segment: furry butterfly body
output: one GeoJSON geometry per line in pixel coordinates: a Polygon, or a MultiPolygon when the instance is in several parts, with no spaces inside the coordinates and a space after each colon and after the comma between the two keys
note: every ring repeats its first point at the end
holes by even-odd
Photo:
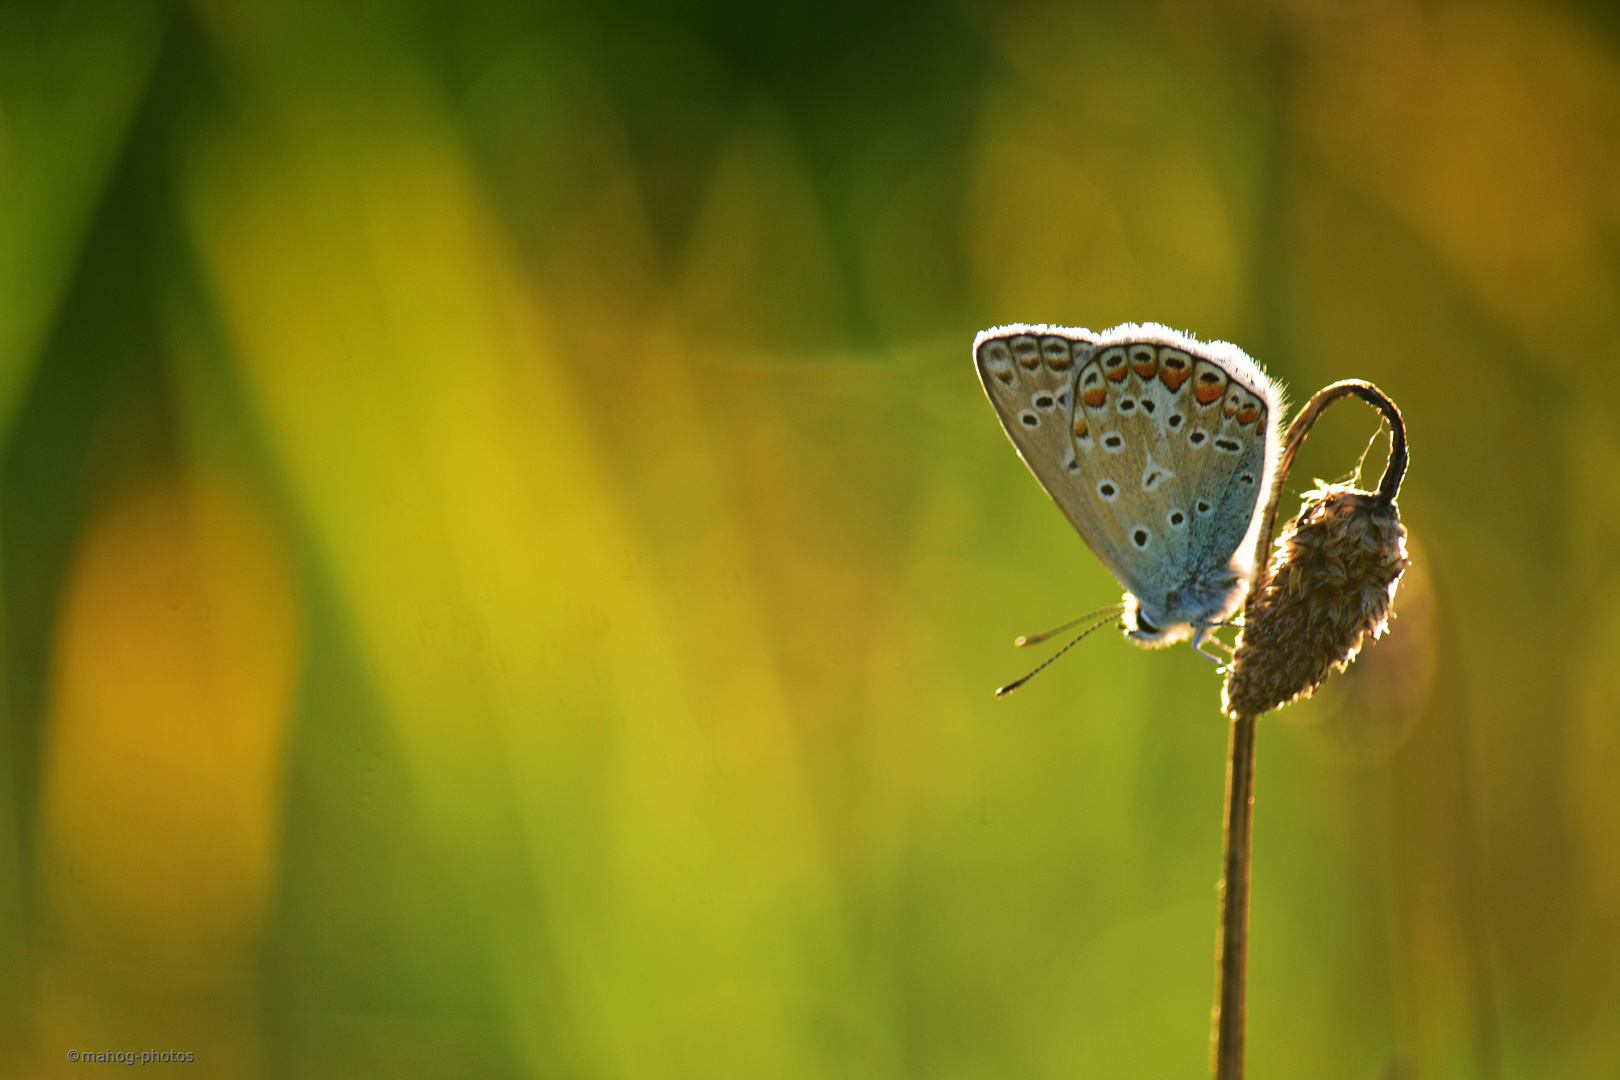
{"type": "Polygon", "coordinates": [[[1141,646],[1154,647],[1192,638],[1195,648],[1242,604],[1254,571],[1259,522],[1279,459],[1282,391],[1241,348],[1224,342],[1205,343],[1156,324],[1125,324],[1097,334],[1085,329],[1017,324],[982,331],[974,341],[975,368],[1003,426],[1024,462],[1088,545],[1124,588],[1125,633],[1141,646]]]}

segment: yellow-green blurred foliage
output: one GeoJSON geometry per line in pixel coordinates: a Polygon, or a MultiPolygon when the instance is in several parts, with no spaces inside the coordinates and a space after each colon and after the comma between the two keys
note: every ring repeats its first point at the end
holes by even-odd
{"type": "MultiPolygon", "coordinates": [[[[0,26],[0,1075],[103,1075],[69,1052],[188,1051],[191,1077],[897,1078],[1201,1076],[1206,1061],[1225,743],[1216,672],[1186,649],[1147,654],[1100,634],[1009,701],[989,694],[1033,662],[1007,642],[1115,598],[1118,590],[1016,460],[975,380],[967,349],[977,328],[1017,319],[1091,326],[1152,319],[1243,344],[1302,397],[1333,378],[1371,378],[1403,406],[1414,455],[1402,502],[1415,556],[1394,632],[1318,698],[1263,723],[1258,785],[1249,1054],[1254,1077],[1610,1079],[1620,1074],[1620,432],[1610,404],[1620,368],[1620,20],[1610,6],[1478,0],[1156,0],[1152,3],[656,2],[8,0],[0,26]]],[[[1347,404],[1319,427],[1294,482],[1345,473],[1374,428],[1347,404]]]]}

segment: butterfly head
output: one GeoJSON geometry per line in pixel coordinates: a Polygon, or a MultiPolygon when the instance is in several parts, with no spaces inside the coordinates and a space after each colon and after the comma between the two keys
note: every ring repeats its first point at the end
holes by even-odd
{"type": "Polygon", "coordinates": [[[1155,612],[1147,611],[1137,597],[1127,592],[1123,598],[1125,607],[1122,616],[1122,623],[1125,635],[1141,647],[1158,649],[1193,637],[1193,627],[1187,621],[1173,622],[1155,612]]]}

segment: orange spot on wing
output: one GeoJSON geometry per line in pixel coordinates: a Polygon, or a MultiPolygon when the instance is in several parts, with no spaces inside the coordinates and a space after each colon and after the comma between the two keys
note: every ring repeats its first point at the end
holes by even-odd
{"type": "Polygon", "coordinates": [[[1258,409],[1252,406],[1250,406],[1237,413],[1237,419],[1240,425],[1246,425],[1252,423],[1257,420],[1260,414],[1258,409]]]}
{"type": "Polygon", "coordinates": [[[1149,379],[1154,375],[1157,368],[1157,360],[1149,353],[1144,360],[1138,360],[1133,366],[1136,373],[1144,380],[1149,379]]]}
{"type": "Polygon", "coordinates": [[[1194,388],[1194,396],[1200,404],[1207,405],[1219,399],[1224,392],[1224,379],[1218,374],[1212,371],[1206,371],[1200,377],[1194,388]]]}
{"type": "Polygon", "coordinates": [[[1096,386],[1085,391],[1082,395],[1082,399],[1085,404],[1092,407],[1097,407],[1102,405],[1106,399],[1107,391],[1105,386],[1096,386]]]}
{"type": "Polygon", "coordinates": [[[1118,367],[1107,370],[1106,375],[1109,380],[1117,383],[1123,381],[1129,372],[1128,365],[1121,363],[1118,367]]]}
{"type": "Polygon", "coordinates": [[[1190,370],[1184,366],[1177,368],[1166,366],[1159,369],[1159,377],[1166,387],[1173,392],[1178,391],[1181,386],[1190,376],[1190,370]]]}
{"type": "Polygon", "coordinates": [[[1085,438],[1089,429],[1087,423],[1083,416],[1076,416],[1073,425],[1073,432],[1076,438],[1085,438]]]}

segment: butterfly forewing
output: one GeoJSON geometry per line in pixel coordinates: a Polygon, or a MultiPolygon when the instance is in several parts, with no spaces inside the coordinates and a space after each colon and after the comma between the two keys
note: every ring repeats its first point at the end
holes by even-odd
{"type": "MultiPolygon", "coordinates": [[[[1106,400],[1104,377],[1094,361],[1095,336],[1084,330],[1015,326],[984,332],[975,346],[979,374],[1004,428],[1028,467],[1098,557],[1130,588],[1120,546],[1124,537],[1114,520],[1095,511],[1097,474],[1088,459],[1097,449],[1097,434],[1088,424],[1095,414],[1081,403],[1082,394],[1099,403],[1106,400]]],[[[1108,490],[1104,497],[1118,496],[1119,488],[1108,490]]]]}

